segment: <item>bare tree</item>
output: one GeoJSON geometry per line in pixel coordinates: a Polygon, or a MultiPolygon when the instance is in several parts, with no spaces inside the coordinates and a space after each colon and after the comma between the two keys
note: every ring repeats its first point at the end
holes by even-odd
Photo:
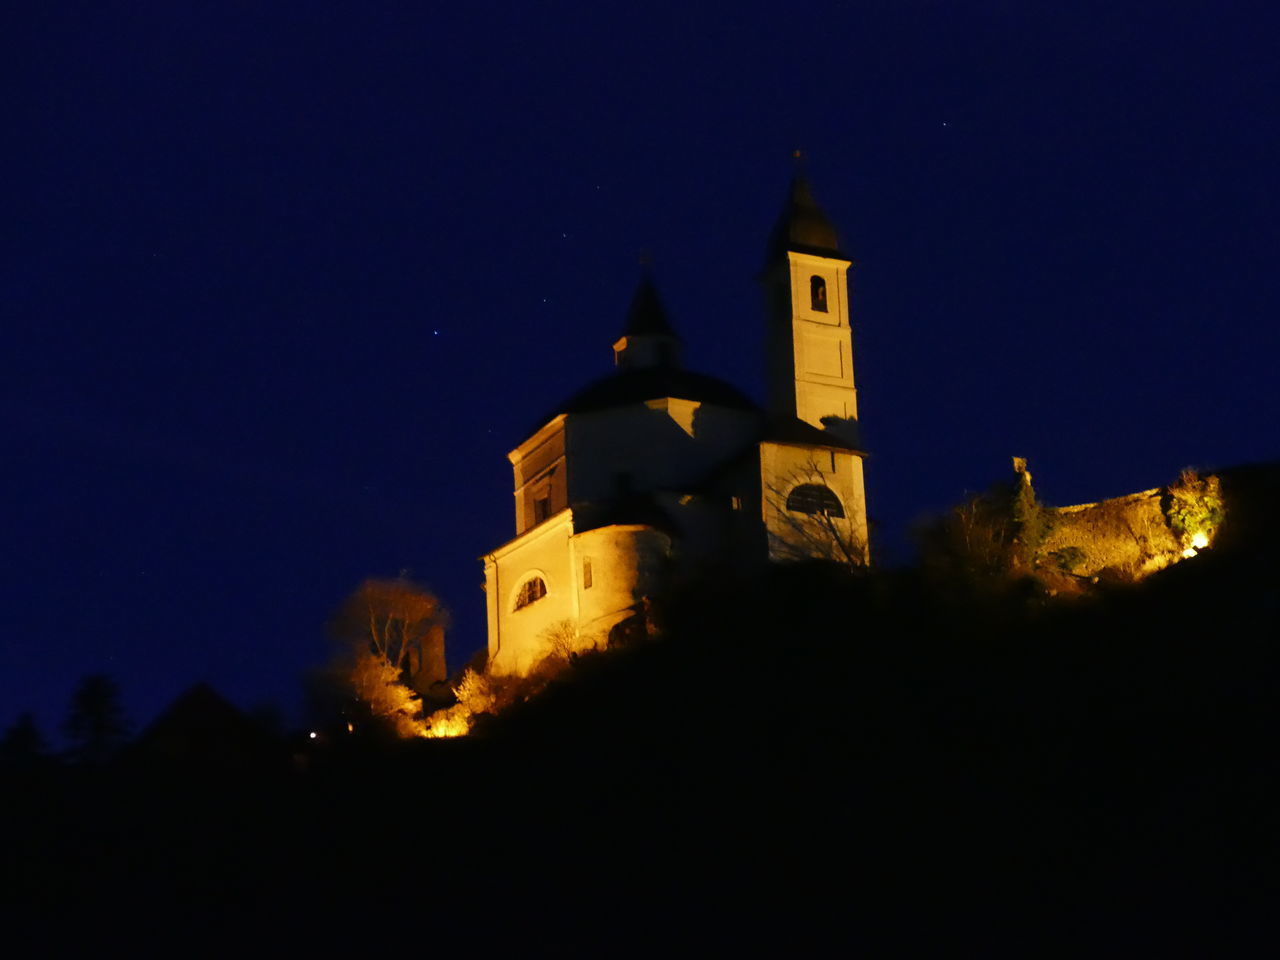
{"type": "Polygon", "coordinates": [[[344,690],[379,724],[402,737],[423,734],[420,694],[446,678],[443,639],[446,614],[442,605],[430,590],[402,576],[391,580],[369,579],[363,582],[344,603],[329,626],[339,645],[336,673],[344,690]]]}
{"type": "Polygon", "coordinates": [[[986,584],[1003,582],[1014,566],[1014,544],[1016,529],[1004,497],[987,495],[973,495],[919,531],[923,564],[938,575],[986,584]]]}
{"type": "Polygon", "coordinates": [[[1073,562],[1071,555],[1058,550],[1055,557],[1042,553],[1055,522],[1053,513],[1038,502],[1025,458],[1013,457],[1014,480],[997,483],[987,493],[971,495],[919,531],[922,562],[934,575],[984,591],[998,591],[1028,576],[1035,576],[1048,561],[1051,569],[1069,568],[1073,562]]]}
{"type": "Polygon", "coordinates": [[[576,621],[569,619],[563,619],[550,624],[540,634],[547,656],[569,665],[580,655],[599,646],[598,638],[594,635],[582,633],[576,621]]]}
{"type": "Polygon", "coordinates": [[[780,483],[766,484],[764,495],[775,519],[768,532],[770,557],[790,561],[821,560],[858,570],[867,567],[869,555],[865,538],[850,516],[849,504],[844,504],[828,486],[825,478],[815,461],[811,460],[780,483]],[[800,487],[810,487],[822,495],[795,501],[794,493],[800,487]]]}
{"type": "Polygon", "coordinates": [[[356,654],[348,674],[351,691],[372,717],[402,738],[423,735],[425,728],[422,718],[421,702],[411,689],[399,680],[396,671],[383,660],[371,653],[356,654]]]}
{"type": "Polygon", "coordinates": [[[366,579],[341,607],[331,625],[334,634],[346,650],[368,654],[381,661],[414,690],[422,692],[432,684],[445,681],[444,633],[447,617],[444,607],[429,589],[404,577],[393,579],[366,579]]]}

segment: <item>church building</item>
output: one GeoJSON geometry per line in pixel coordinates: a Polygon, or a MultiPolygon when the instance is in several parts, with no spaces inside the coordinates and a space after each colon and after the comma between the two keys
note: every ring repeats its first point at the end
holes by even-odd
{"type": "Polygon", "coordinates": [[[494,673],[525,674],[548,654],[620,642],[650,630],[649,598],[684,577],[772,562],[815,558],[860,565],[868,561],[867,522],[851,340],[848,256],[841,252],[834,227],[816,204],[806,179],[798,174],[769,242],[763,275],[768,398],[765,410],[727,382],[683,368],[680,339],[646,271],[613,347],[614,372],[565,399],[509,456],[514,475],[515,537],[484,557],[489,666],[494,673]]]}

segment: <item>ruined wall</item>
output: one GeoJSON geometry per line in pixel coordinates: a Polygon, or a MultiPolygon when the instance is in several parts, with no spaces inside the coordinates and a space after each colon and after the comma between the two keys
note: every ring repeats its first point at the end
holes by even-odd
{"type": "Polygon", "coordinates": [[[1108,570],[1125,578],[1139,578],[1163,567],[1181,557],[1182,545],[1167,523],[1162,504],[1164,488],[1157,488],[1096,503],[1046,509],[1053,526],[1037,552],[1037,563],[1049,567],[1059,567],[1070,573],[1083,576],[1095,576],[1108,570]]]}

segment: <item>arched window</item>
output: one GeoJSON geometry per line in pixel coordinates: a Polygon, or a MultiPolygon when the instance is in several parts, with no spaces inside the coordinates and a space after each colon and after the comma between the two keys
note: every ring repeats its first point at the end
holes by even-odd
{"type": "Polygon", "coordinates": [[[547,594],[546,582],[540,577],[534,576],[523,583],[516,597],[514,609],[519,610],[533,603],[547,594]]]}
{"type": "Polygon", "coordinates": [[[810,284],[811,298],[811,307],[814,311],[821,312],[827,312],[827,294],[825,281],[821,276],[811,276],[810,284]]]}
{"type": "Polygon", "coordinates": [[[839,498],[826,485],[816,484],[803,484],[793,489],[788,496],[786,502],[786,510],[813,515],[822,515],[839,518],[844,518],[844,512],[839,498]]]}

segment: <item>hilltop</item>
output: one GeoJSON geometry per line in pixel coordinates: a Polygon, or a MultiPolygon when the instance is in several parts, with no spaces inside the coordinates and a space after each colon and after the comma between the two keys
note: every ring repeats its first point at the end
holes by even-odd
{"type": "Polygon", "coordinates": [[[1264,915],[1275,813],[1268,799],[1276,776],[1277,600],[1280,464],[1220,470],[1229,517],[1214,548],[1136,584],[1110,585],[1068,603],[1025,590],[965,596],[939,590],[919,571],[857,575],[825,565],[778,567],[753,577],[692,584],[661,609],[662,637],[621,650],[582,656],[538,697],[480,725],[470,739],[302,748],[274,769],[177,770],[160,762],[23,780],[12,817],[24,827],[12,851],[11,899],[50,909],[69,902],[111,912],[140,897],[157,909],[192,908],[235,919],[255,915],[349,932],[364,920],[413,917],[411,928],[491,946],[524,944],[532,931],[554,944],[620,943],[685,929],[726,944],[858,942],[928,933],[912,926],[922,917],[970,943],[1001,942],[1022,925],[1069,924],[1068,935],[1151,937],[1190,925],[1251,924],[1264,915]]]}

